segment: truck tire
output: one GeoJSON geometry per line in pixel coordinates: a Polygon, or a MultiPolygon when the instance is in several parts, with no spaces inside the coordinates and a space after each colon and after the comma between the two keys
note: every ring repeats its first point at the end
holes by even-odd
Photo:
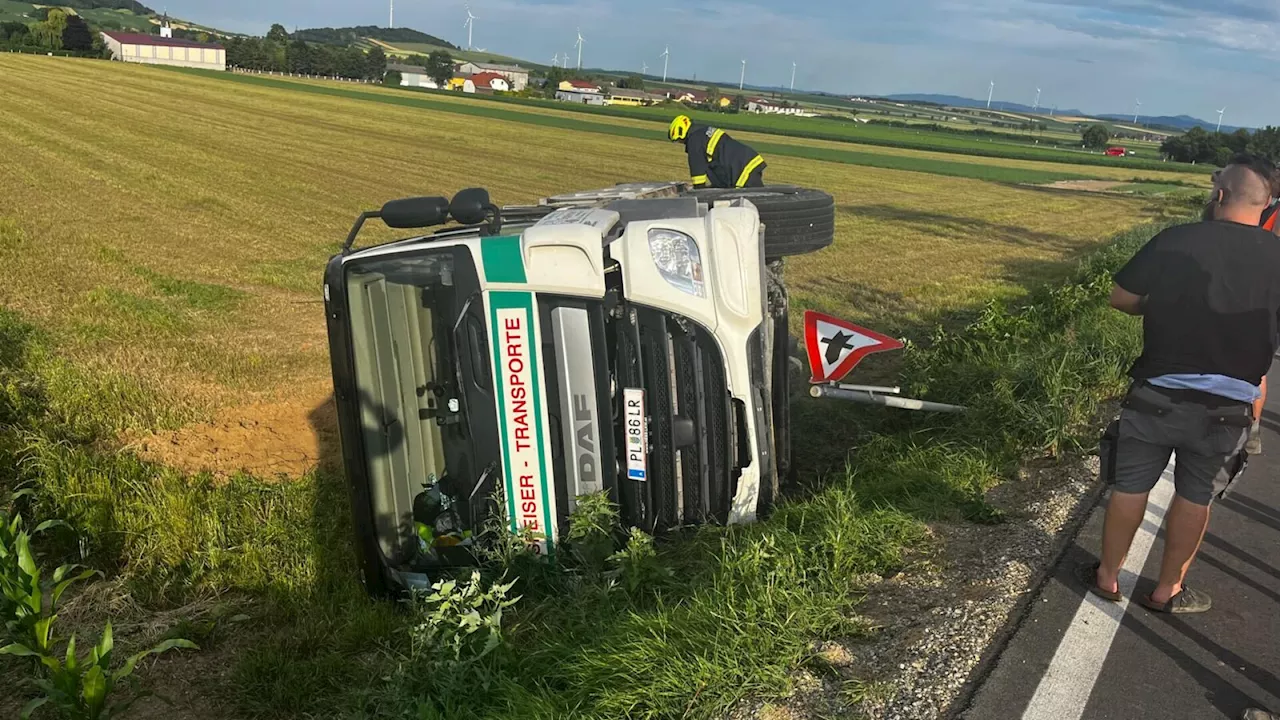
{"type": "Polygon", "coordinates": [[[793,186],[778,185],[758,188],[722,189],[700,189],[691,191],[691,195],[708,204],[737,199],[747,199],[757,208],[761,221],[765,225],[764,240],[766,260],[810,253],[829,247],[833,243],[835,226],[835,210],[833,198],[825,192],[793,186]]]}

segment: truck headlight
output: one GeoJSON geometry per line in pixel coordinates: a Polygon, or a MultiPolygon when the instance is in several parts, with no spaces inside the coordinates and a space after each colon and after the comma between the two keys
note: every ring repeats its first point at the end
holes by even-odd
{"type": "Polygon", "coordinates": [[[660,274],[674,287],[683,292],[699,297],[705,297],[705,288],[703,268],[699,249],[694,239],[685,233],[669,229],[651,228],[648,232],[648,239],[651,255],[660,274]]]}

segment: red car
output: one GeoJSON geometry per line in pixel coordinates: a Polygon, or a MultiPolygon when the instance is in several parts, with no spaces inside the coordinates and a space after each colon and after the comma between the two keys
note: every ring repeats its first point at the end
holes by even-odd
{"type": "Polygon", "coordinates": [[[1105,154],[1109,156],[1122,157],[1126,156],[1126,149],[1122,147],[1111,147],[1106,150],[1105,154]]]}

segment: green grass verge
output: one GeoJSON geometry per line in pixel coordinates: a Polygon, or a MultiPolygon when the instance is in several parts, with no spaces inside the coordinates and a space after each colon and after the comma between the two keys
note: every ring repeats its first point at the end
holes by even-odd
{"type": "Polygon", "coordinates": [[[521,600],[503,622],[506,641],[495,652],[470,663],[443,665],[407,640],[416,618],[364,598],[356,579],[342,479],[321,472],[284,486],[242,476],[227,482],[187,477],[102,447],[112,439],[110,415],[122,411],[117,394],[95,403],[93,386],[59,381],[48,339],[12,314],[0,311],[0,486],[29,485],[37,490],[36,516],[67,519],[95,565],[125,576],[136,599],[154,608],[213,591],[234,591],[260,599],[229,678],[208,680],[243,713],[257,717],[578,718],[719,718],[745,697],[776,698],[789,692],[791,673],[809,657],[815,640],[866,633],[855,612],[867,577],[894,572],[925,539],[926,521],[1000,522],[983,495],[1030,453],[1065,453],[1089,441],[1097,404],[1123,389],[1123,369],[1139,347],[1137,323],[1105,308],[1111,273],[1154,232],[1150,225],[1126,233],[1082,264],[1073,281],[1037,293],[1019,309],[990,304],[960,331],[944,332],[906,350],[904,385],[914,392],[972,407],[964,416],[928,417],[804,402],[795,411],[798,452],[813,457],[816,442],[843,452],[861,443],[841,471],[815,475],[767,521],[749,527],[707,528],[659,543],[658,560],[671,571],[669,578],[631,587],[591,572],[558,570],[521,557],[485,568],[488,578],[516,574],[521,600]],[[850,425],[836,421],[841,414],[858,416],[850,425]]]}
{"type": "MultiPolygon", "coordinates": [[[[529,113],[487,102],[464,103],[435,100],[429,93],[407,91],[398,93],[364,91],[337,83],[326,85],[301,83],[265,76],[166,67],[166,70],[200,75],[234,82],[344,98],[543,126],[648,140],[666,143],[665,134],[648,129],[568,117],[529,113]]],[[[888,169],[912,171],[997,182],[1023,184],[1045,184],[1063,180],[1092,179],[1085,167],[1076,166],[1079,171],[1049,171],[993,166],[975,163],[942,161],[929,158],[877,154],[872,152],[757,142],[752,145],[766,156],[784,156],[888,169]]],[[[908,147],[886,142],[885,146],[908,147]]]]}

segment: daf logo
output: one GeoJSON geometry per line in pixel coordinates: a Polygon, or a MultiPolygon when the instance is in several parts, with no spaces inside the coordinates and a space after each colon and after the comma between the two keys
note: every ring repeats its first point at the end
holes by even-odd
{"type": "Polygon", "coordinates": [[[595,437],[596,425],[593,421],[592,399],[584,394],[575,394],[573,398],[575,445],[577,452],[576,460],[579,480],[583,485],[593,485],[599,482],[596,461],[597,438],[595,437]]]}

